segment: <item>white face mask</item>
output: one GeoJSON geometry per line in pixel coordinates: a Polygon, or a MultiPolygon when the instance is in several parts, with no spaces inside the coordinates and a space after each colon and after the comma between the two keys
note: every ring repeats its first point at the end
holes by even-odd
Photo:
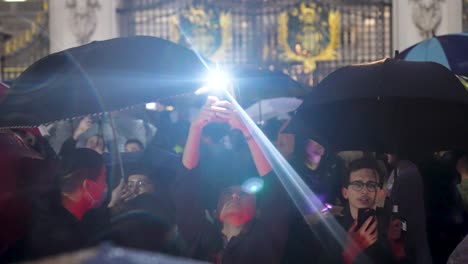
{"type": "Polygon", "coordinates": [[[101,206],[103,202],[104,198],[105,196],[106,198],[107,188],[102,195],[102,199],[96,199],[90,192],[86,190],[85,192],[88,200],[90,203],[90,208],[97,208],[101,206]]]}
{"type": "Polygon", "coordinates": [[[224,136],[222,139],[223,144],[226,149],[231,150],[233,148],[231,140],[229,136],[224,136]]]}
{"type": "Polygon", "coordinates": [[[88,201],[90,202],[90,207],[92,208],[96,208],[100,206],[100,202],[95,199],[94,198],[90,193],[86,191],[88,201]]]}

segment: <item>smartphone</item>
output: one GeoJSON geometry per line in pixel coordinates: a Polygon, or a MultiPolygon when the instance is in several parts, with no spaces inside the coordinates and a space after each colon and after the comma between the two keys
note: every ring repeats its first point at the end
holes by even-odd
{"type": "MultiPolygon", "coordinates": [[[[358,211],[358,221],[357,226],[355,230],[359,230],[367,219],[370,217],[374,217],[375,219],[376,213],[377,212],[373,209],[369,208],[359,208],[358,211]]],[[[374,221],[374,219],[371,221],[371,225],[374,221]]]]}

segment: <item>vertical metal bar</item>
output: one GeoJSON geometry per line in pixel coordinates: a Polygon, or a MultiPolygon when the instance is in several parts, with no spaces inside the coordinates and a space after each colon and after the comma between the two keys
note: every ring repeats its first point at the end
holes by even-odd
{"type": "Polygon", "coordinates": [[[0,57],[1,73],[1,80],[4,81],[5,81],[6,77],[5,79],[5,62],[6,60],[4,55],[1,55],[0,57]]]}

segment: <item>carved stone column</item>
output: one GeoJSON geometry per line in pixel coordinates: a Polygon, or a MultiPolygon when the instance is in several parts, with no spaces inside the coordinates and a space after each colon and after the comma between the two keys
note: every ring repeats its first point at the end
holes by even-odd
{"type": "Polygon", "coordinates": [[[441,35],[453,33],[460,33],[462,30],[462,0],[393,0],[393,48],[401,51],[421,41],[434,35],[441,35]]]}
{"type": "Polygon", "coordinates": [[[88,43],[94,40],[102,40],[117,37],[118,32],[117,27],[117,21],[116,6],[119,1],[109,0],[50,0],[49,17],[50,45],[51,52],[55,52],[72,47],[88,43]]]}

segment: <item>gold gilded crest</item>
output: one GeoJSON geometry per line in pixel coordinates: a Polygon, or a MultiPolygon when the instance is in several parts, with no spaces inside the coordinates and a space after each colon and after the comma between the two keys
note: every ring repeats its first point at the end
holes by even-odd
{"type": "Polygon", "coordinates": [[[278,18],[278,42],[282,51],[279,56],[280,60],[288,62],[302,62],[305,72],[309,73],[315,70],[316,66],[316,61],[321,61],[337,59],[339,55],[337,51],[340,45],[340,15],[339,11],[333,10],[325,11],[322,7],[315,4],[308,6],[304,3],[300,3],[299,7],[294,8],[290,11],[281,13],[278,18]]]}
{"type": "Polygon", "coordinates": [[[195,50],[204,56],[214,61],[222,61],[226,56],[227,50],[232,46],[231,14],[224,12],[217,12],[200,4],[199,6],[193,6],[172,19],[171,40],[189,47],[195,50]]]}

